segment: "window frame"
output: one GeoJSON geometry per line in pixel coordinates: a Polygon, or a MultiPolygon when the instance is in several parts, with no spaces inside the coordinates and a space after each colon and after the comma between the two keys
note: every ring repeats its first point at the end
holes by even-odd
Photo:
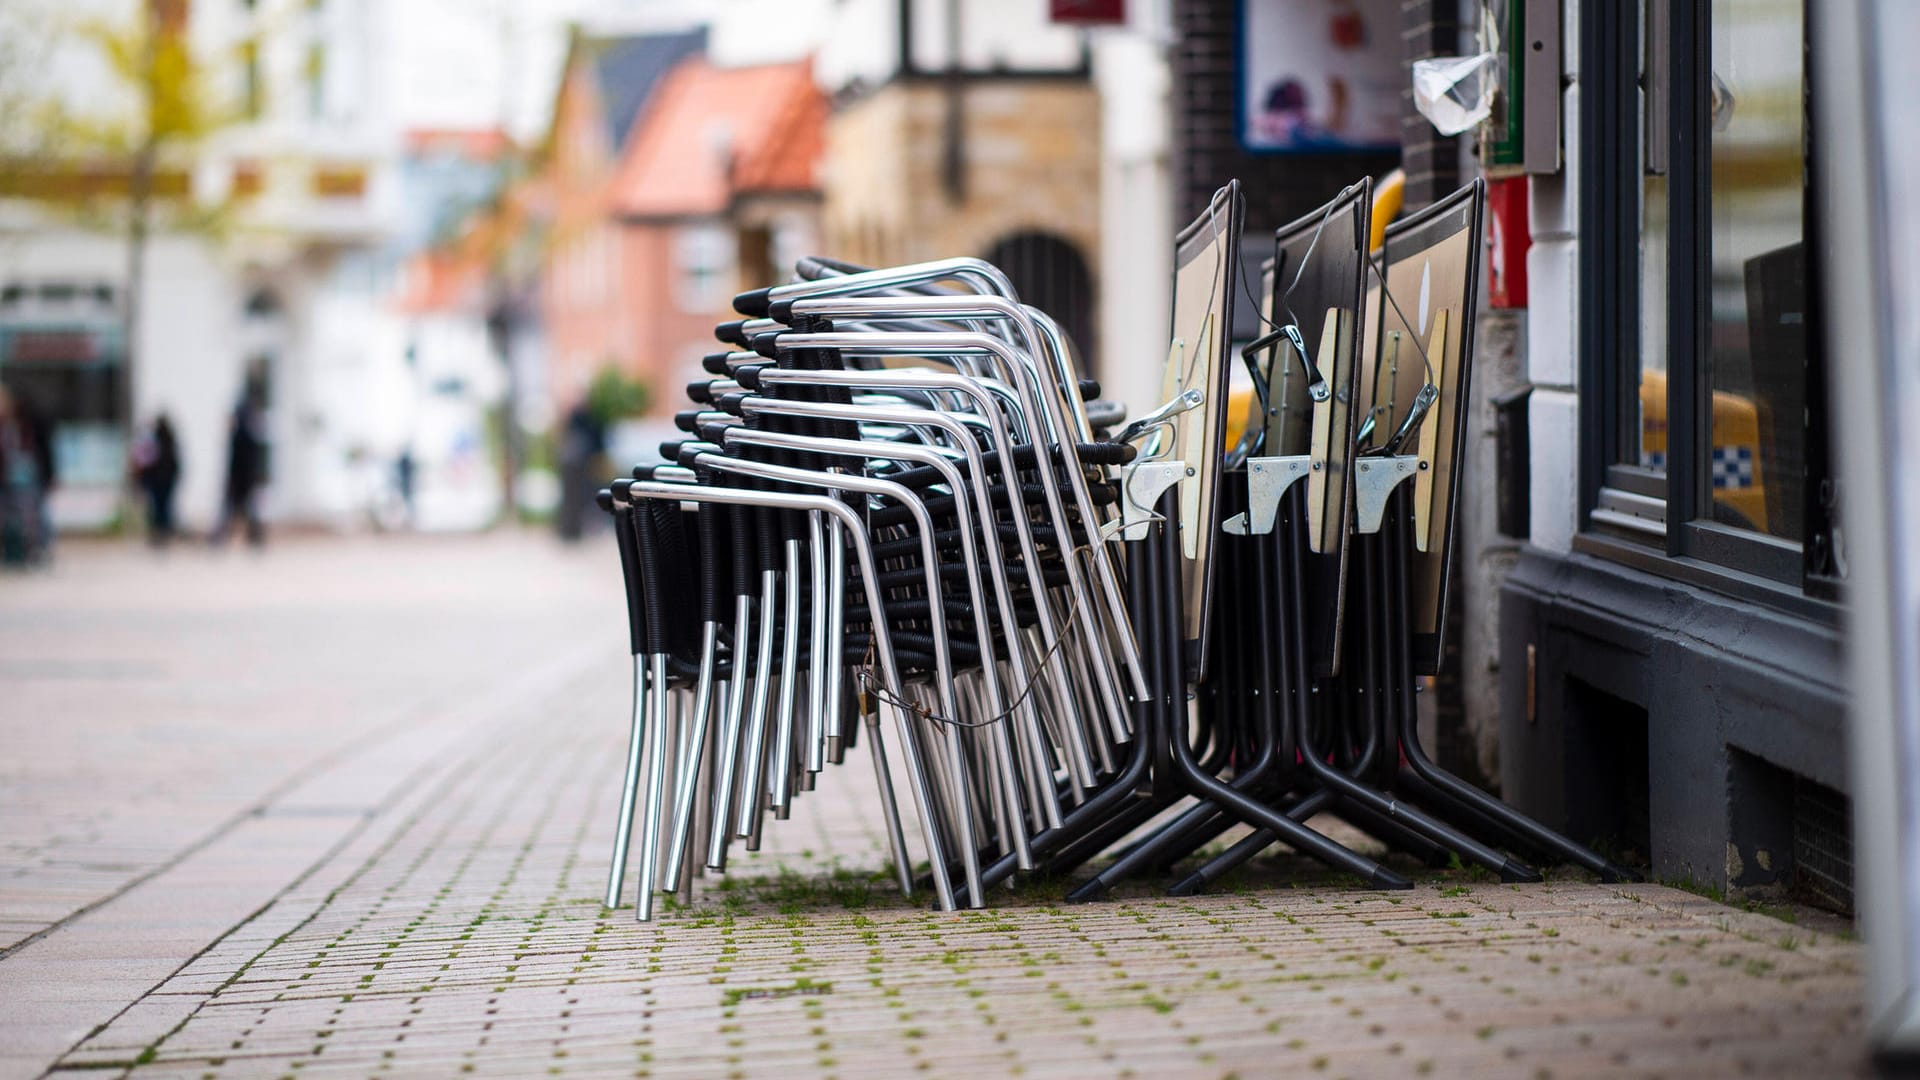
{"type": "Polygon", "coordinates": [[[1600,510],[1602,527],[1647,543],[1666,535],[1667,480],[1662,471],[1626,460],[1628,448],[1638,446],[1638,383],[1628,376],[1639,372],[1640,328],[1640,198],[1643,171],[1639,154],[1618,154],[1618,146],[1639,146],[1643,137],[1639,99],[1643,53],[1639,5],[1582,5],[1579,42],[1581,79],[1580,158],[1583,173],[1578,203],[1581,412],[1581,488],[1583,516],[1590,524],[1600,510]]]}
{"type": "MultiPolygon", "coordinates": [[[[1710,142],[1711,0],[1646,0],[1643,5],[1582,5],[1580,33],[1582,190],[1579,199],[1579,257],[1582,527],[1574,548],[1826,622],[1837,619],[1839,590],[1832,580],[1806,574],[1806,544],[1714,522],[1707,468],[1711,435],[1711,146],[1710,142]],[[1637,145],[1648,133],[1647,158],[1666,171],[1668,200],[1667,333],[1667,451],[1664,471],[1624,461],[1628,447],[1638,445],[1638,362],[1641,295],[1639,201],[1646,171],[1638,156],[1617,153],[1620,145],[1637,145]]],[[[1808,191],[1804,242],[1814,251],[1816,201],[1808,191]]],[[[1827,421],[1817,416],[1807,425],[1810,444],[1827,421]]],[[[1818,318],[1816,298],[1809,295],[1809,318],[1818,318]]],[[[1817,332],[1809,337],[1809,351],[1819,349],[1817,332]]],[[[1810,267],[1808,289],[1818,285],[1810,267]]]]}
{"type": "Polygon", "coordinates": [[[676,307],[684,314],[698,315],[724,310],[730,297],[737,291],[733,286],[738,273],[736,237],[724,223],[716,219],[694,219],[675,226],[670,241],[672,252],[673,295],[676,307]]]}

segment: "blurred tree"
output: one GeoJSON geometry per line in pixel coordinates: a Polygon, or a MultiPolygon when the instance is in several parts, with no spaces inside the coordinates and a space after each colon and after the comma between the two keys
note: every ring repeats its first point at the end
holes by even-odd
{"type": "Polygon", "coordinates": [[[123,393],[130,395],[144,280],[146,246],[160,213],[168,229],[214,232],[224,221],[226,206],[197,203],[192,194],[192,147],[243,115],[215,98],[213,62],[194,53],[188,40],[188,0],[137,0],[133,14],[119,21],[88,17],[62,21],[45,4],[37,22],[21,4],[10,17],[24,25],[58,26],[51,32],[98,63],[111,79],[104,92],[47,96],[44,87],[12,87],[16,78],[29,81],[38,57],[29,45],[0,48],[0,80],[0,125],[15,124],[19,130],[0,129],[0,194],[41,202],[90,226],[123,233],[127,245],[122,317],[125,333],[123,393]]]}
{"type": "Polygon", "coordinates": [[[40,98],[50,40],[49,19],[38,6],[24,2],[0,4],[0,178],[4,176],[20,162],[28,161],[38,149],[33,114],[40,98]]]}
{"type": "Polygon", "coordinates": [[[644,415],[651,403],[651,388],[646,382],[626,375],[610,363],[600,369],[589,384],[585,398],[588,411],[595,421],[602,425],[609,425],[620,420],[644,415]]]}

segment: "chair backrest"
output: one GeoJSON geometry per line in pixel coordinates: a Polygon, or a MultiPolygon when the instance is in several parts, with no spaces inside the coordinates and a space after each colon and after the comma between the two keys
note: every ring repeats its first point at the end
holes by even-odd
{"type": "Polygon", "coordinates": [[[1316,674],[1338,673],[1352,507],[1351,457],[1356,419],[1355,398],[1367,268],[1371,182],[1363,179],[1317,210],[1276,231],[1271,310],[1275,326],[1296,325],[1329,392],[1319,402],[1310,398],[1307,368],[1289,342],[1284,342],[1269,353],[1270,407],[1265,454],[1311,455],[1315,467],[1307,478],[1310,648],[1316,674]]]}
{"type": "Polygon", "coordinates": [[[1190,677],[1196,682],[1204,679],[1209,621],[1207,614],[1213,590],[1212,545],[1221,524],[1216,490],[1224,448],[1230,367],[1234,291],[1239,267],[1238,246],[1245,213],[1237,180],[1216,191],[1205,210],[1176,236],[1168,363],[1163,376],[1161,401],[1197,388],[1205,397],[1202,406],[1172,418],[1170,458],[1181,460],[1190,471],[1179,487],[1185,657],[1190,677]]]}
{"type": "Polygon", "coordinates": [[[1484,216],[1484,181],[1475,182],[1388,227],[1382,258],[1388,301],[1369,293],[1369,314],[1379,318],[1375,347],[1363,347],[1362,392],[1376,411],[1375,444],[1404,425],[1423,386],[1430,383],[1439,392],[1414,438],[1400,452],[1419,454],[1423,467],[1412,482],[1413,544],[1410,569],[1410,611],[1414,669],[1426,675],[1439,670],[1459,481],[1464,449],[1484,216]]]}

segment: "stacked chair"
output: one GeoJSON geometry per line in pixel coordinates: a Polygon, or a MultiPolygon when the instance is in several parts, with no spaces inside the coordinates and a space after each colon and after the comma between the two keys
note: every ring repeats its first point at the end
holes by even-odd
{"type": "Polygon", "coordinates": [[[1128,424],[1078,372],[1073,348],[1048,314],[1022,304],[1004,273],[975,258],[875,269],[808,257],[793,282],[735,298],[740,320],[723,324],[678,424],[687,437],[598,493],[615,520],[635,658],[632,724],[606,903],[619,906],[638,814],[637,916],[650,919],[657,890],[685,890],[694,874],[724,869],[733,843],[749,847],[860,740],[866,740],[900,889],[929,889],[942,909],[977,905],[1019,873],[1070,873],[1109,850],[1117,856],[1071,895],[1092,900],[1127,876],[1164,871],[1237,824],[1248,837],[1173,885],[1191,893],[1276,841],[1381,888],[1408,888],[1409,879],[1309,826],[1323,812],[1429,862],[1475,861],[1511,880],[1538,880],[1524,858],[1574,861],[1612,879],[1631,875],[1438,769],[1419,746],[1414,706],[1418,677],[1438,669],[1460,460],[1483,195],[1478,184],[1390,229],[1383,255],[1367,252],[1369,187],[1363,182],[1277,234],[1259,305],[1263,334],[1236,353],[1231,340],[1244,209],[1232,183],[1176,238],[1173,316],[1161,406],[1128,424]],[[1224,447],[1229,377],[1240,362],[1257,390],[1241,443],[1224,447]]]}

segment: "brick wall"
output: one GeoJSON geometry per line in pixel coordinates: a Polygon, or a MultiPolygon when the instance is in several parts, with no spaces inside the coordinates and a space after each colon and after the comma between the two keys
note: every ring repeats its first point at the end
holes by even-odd
{"type": "Polygon", "coordinates": [[[943,187],[946,89],[934,79],[896,80],[866,98],[837,110],[828,125],[822,221],[827,249],[853,261],[886,264],[961,255],[983,256],[997,241],[1020,232],[1045,232],[1073,244],[1090,267],[1099,264],[1099,101],[1088,80],[1011,78],[971,80],[964,89],[966,197],[954,201],[943,187]]]}
{"type": "Polygon", "coordinates": [[[1403,84],[1402,135],[1402,166],[1408,175],[1404,208],[1409,211],[1423,207],[1456,190],[1468,179],[1461,170],[1460,143],[1463,136],[1441,136],[1414,107],[1409,67],[1414,59],[1457,54],[1461,51],[1461,25],[1458,0],[1402,0],[1402,46],[1409,73],[1403,84]]]}

